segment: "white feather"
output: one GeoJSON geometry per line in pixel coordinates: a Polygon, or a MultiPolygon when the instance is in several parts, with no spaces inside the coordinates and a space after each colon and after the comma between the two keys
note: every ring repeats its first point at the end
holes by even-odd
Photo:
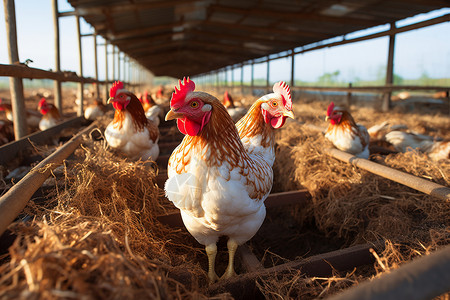
{"type": "Polygon", "coordinates": [[[158,139],[154,142],[151,140],[149,132],[145,126],[141,131],[136,131],[132,119],[132,117],[129,112],[125,111],[125,117],[120,130],[117,125],[112,122],[108,125],[105,131],[105,137],[110,147],[117,149],[123,152],[131,159],[140,159],[144,160],[151,159],[156,161],[159,153],[158,139]]]}

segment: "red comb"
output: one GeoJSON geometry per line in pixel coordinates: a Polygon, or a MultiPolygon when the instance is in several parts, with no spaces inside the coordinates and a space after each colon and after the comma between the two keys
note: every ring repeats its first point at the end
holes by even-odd
{"type": "Polygon", "coordinates": [[[39,108],[43,106],[46,102],[46,101],[45,97],[42,97],[38,105],[39,108]]]}
{"type": "Polygon", "coordinates": [[[175,90],[172,95],[171,103],[171,107],[178,103],[180,102],[184,102],[184,100],[187,94],[195,90],[195,83],[187,77],[187,80],[184,76],[183,81],[179,80],[179,86],[178,90],[176,86],[175,85],[175,90]]]}
{"type": "Polygon", "coordinates": [[[110,89],[110,97],[114,98],[116,95],[117,90],[123,89],[123,83],[119,81],[115,81],[110,89]]]}
{"type": "Polygon", "coordinates": [[[331,102],[328,107],[327,110],[327,116],[329,117],[332,113],[334,109],[334,102],[331,102]]]}
{"type": "Polygon", "coordinates": [[[273,89],[274,92],[277,93],[281,94],[283,97],[283,103],[286,109],[290,111],[291,109],[292,111],[292,101],[290,89],[288,85],[285,82],[281,81],[279,82],[274,84],[273,89]]]}

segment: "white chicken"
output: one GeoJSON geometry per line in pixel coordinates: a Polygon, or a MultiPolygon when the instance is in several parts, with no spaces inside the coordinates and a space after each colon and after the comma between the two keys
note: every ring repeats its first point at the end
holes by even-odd
{"type": "Polygon", "coordinates": [[[220,236],[228,236],[229,263],[223,278],[231,278],[234,274],[234,257],[236,249],[255,235],[265,218],[265,211],[264,201],[268,196],[272,186],[273,174],[272,170],[274,141],[272,130],[281,127],[287,117],[293,117],[291,100],[287,92],[259,99],[254,105],[249,115],[242,123],[243,136],[249,143],[243,144],[236,127],[223,105],[212,95],[202,92],[194,92],[196,84],[188,78],[181,81],[172,96],[171,109],[166,116],[166,120],[176,119],[179,130],[186,135],[180,145],[173,151],[168,164],[168,179],[165,185],[166,196],[180,210],[185,226],[199,243],[204,245],[208,256],[208,277],[211,284],[219,279],[215,271],[216,244],[220,236]]]}
{"type": "Polygon", "coordinates": [[[433,137],[425,135],[410,132],[396,131],[391,131],[385,135],[386,141],[393,145],[397,151],[404,152],[413,150],[417,150],[427,154],[432,160],[437,161],[445,159],[450,159],[450,141],[436,141],[433,137]]]}
{"type": "Polygon", "coordinates": [[[334,146],[340,150],[354,155],[361,158],[369,159],[369,142],[370,138],[367,129],[362,125],[356,123],[350,113],[343,108],[335,107],[333,102],[331,102],[327,109],[326,121],[327,120],[331,121],[325,133],[325,138],[332,142],[334,146]]]}
{"type": "Polygon", "coordinates": [[[146,117],[141,104],[136,96],[130,92],[124,89],[123,83],[119,81],[114,83],[110,90],[110,97],[107,103],[112,102],[113,106],[116,109],[113,121],[108,125],[105,131],[105,137],[109,146],[122,152],[131,159],[140,159],[145,160],[149,159],[156,161],[159,154],[159,148],[158,144],[159,136],[159,131],[156,125],[149,121],[146,117]]]}
{"type": "Polygon", "coordinates": [[[39,123],[39,128],[42,132],[43,131],[50,128],[55,126],[62,121],[61,116],[56,106],[52,104],[47,102],[45,98],[43,97],[40,101],[38,105],[38,108],[42,115],[42,117],[39,123]]]}
{"type": "Polygon", "coordinates": [[[243,107],[237,107],[234,103],[234,101],[230,94],[226,91],[225,90],[223,98],[222,103],[226,108],[231,117],[234,122],[236,122],[239,120],[246,114],[247,110],[243,107]]]}
{"type": "Polygon", "coordinates": [[[159,126],[160,122],[160,117],[162,114],[162,110],[160,106],[156,104],[151,95],[149,95],[148,91],[145,91],[144,94],[142,101],[142,105],[144,109],[145,113],[145,116],[157,126],[159,126]]]}
{"type": "Polygon", "coordinates": [[[101,100],[97,99],[95,99],[94,102],[85,109],[84,114],[85,119],[94,121],[105,114],[106,110],[106,106],[103,104],[101,100]]]}

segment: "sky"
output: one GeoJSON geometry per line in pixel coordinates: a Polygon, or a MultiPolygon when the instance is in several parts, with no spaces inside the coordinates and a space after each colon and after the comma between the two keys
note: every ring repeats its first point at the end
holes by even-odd
{"type": "MultiPolygon", "coordinates": [[[[364,80],[375,80],[383,67],[387,65],[388,36],[376,39],[308,52],[295,56],[295,80],[313,81],[325,73],[331,73],[339,69],[339,80],[350,82],[356,78],[364,80]]],[[[394,60],[394,72],[406,79],[415,79],[425,74],[433,78],[450,78],[450,21],[410,32],[398,34],[396,38],[396,46],[394,60]]],[[[15,0],[16,20],[18,38],[19,56],[21,61],[32,59],[31,67],[47,70],[55,68],[53,21],[51,0],[15,0]]],[[[60,18],[61,69],[79,72],[78,59],[78,44],[76,30],[76,20],[74,16],[60,18]]],[[[94,44],[93,37],[82,37],[82,43],[84,76],[94,77],[94,44]]],[[[278,59],[270,63],[270,81],[290,80],[291,64],[289,59],[278,59]]],[[[9,64],[7,51],[3,1],[0,1],[0,64],[9,64]]],[[[450,7],[397,22],[398,27],[450,13],[450,7]]],[[[99,79],[103,80],[105,76],[105,67],[104,46],[98,46],[98,61],[99,79]]],[[[267,63],[255,64],[255,77],[265,78],[267,63]]],[[[66,0],[58,0],[59,12],[74,10],[66,0]]],[[[81,34],[88,34],[93,32],[93,28],[82,19],[81,24],[81,34]]],[[[251,71],[250,67],[244,67],[244,80],[249,81],[251,71]]],[[[384,30],[387,26],[381,26],[367,30],[373,32],[384,30]]],[[[240,70],[235,70],[235,79],[240,78],[240,70]]],[[[365,32],[357,32],[347,36],[360,36],[365,32]]],[[[103,44],[104,40],[99,36],[96,43],[103,44]]],[[[110,73],[112,68],[110,64],[110,73]]]]}

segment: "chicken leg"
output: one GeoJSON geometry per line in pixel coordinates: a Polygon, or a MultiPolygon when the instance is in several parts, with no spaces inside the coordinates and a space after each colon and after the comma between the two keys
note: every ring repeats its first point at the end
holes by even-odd
{"type": "Polygon", "coordinates": [[[227,243],[227,246],[229,254],[229,260],[227,268],[224,274],[221,278],[222,279],[228,279],[236,275],[235,271],[234,270],[234,259],[235,255],[238,245],[234,240],[230,238],[227,243]]]}
{"type": "Polygon", "coordinates": [[[217,248],[216,244],[210,244],[205,247],[206,252],[208,257],[208,275],[209,283],[211,284],[217,281],[218,281],[219,278],[215,271],[215,260],[217,252],[217,248]]]}

